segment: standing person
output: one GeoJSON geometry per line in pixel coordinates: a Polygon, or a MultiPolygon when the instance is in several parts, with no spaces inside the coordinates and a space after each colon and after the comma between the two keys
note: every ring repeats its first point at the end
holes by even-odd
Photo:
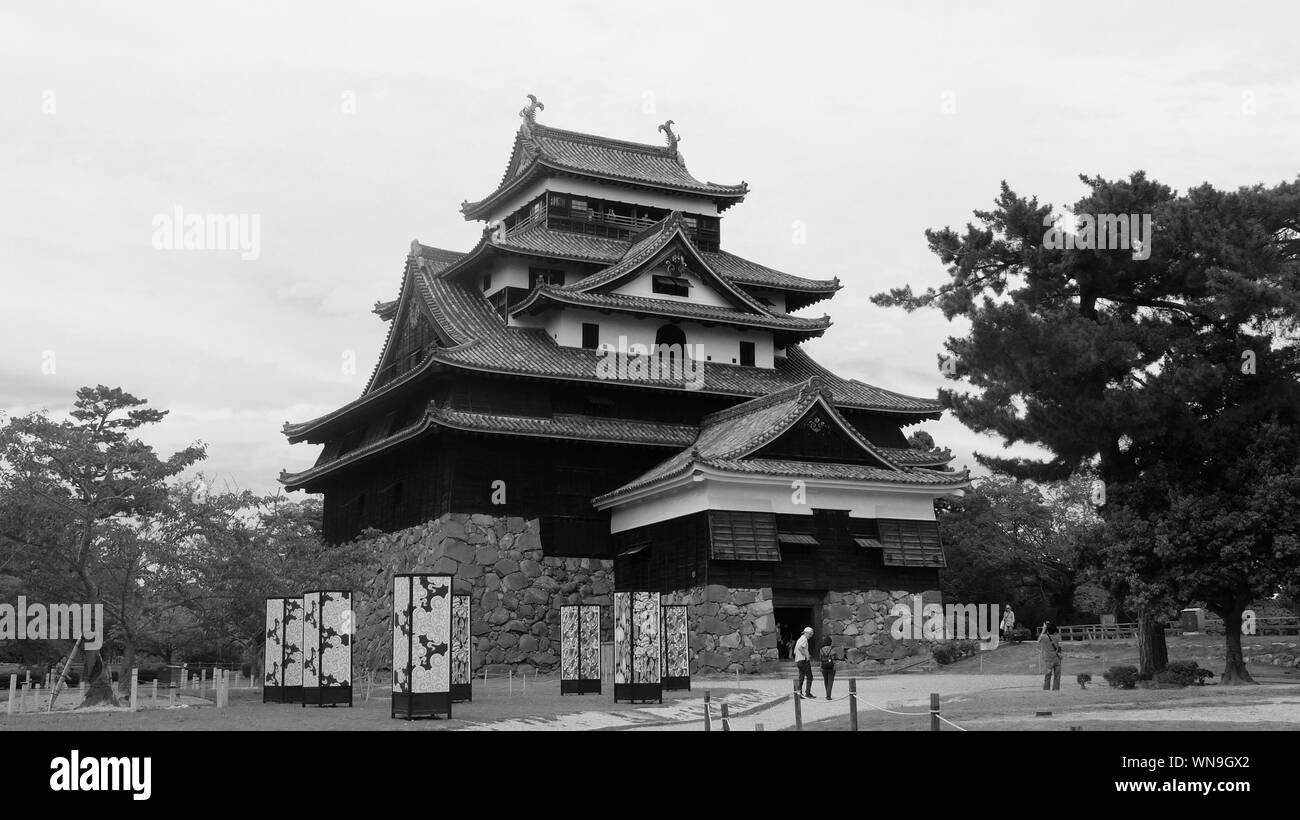
{"type": "Polygon", "coordinates": [[[1015,627],[1015,614],[1012,606],[1008,604],[1001,622],[1002,635],[1004,640],[1010,640],[1013,631],[1015,627]]]}
{"type": "Polygon", "coordinates": [[[809,643],[814,633],[813,627],[806,627],[795,645],[794,654],[799,674],[796,690],[799,696],[805,698],[814,698],[812,691],[813,678],[811,666],[811,657],[809,643]]]}
{"type": "Polygon", "coordinates": [[[1060,690],[1061,666],[1063,654],[1061,642],[1058,636],[1058,629],[1052,621],[1048,620],[1044,622],[1041,634],[1038,639],[1041,665],[1044,672],[1043,690],[1060,690]]]}
{"type": "Polygon", "coordinates": [[[824,640],[820,653],[821,667],[827,700],[831,700],[831,693],[836,671],[836,659],[831,637],[827,636],[824,640]]]}

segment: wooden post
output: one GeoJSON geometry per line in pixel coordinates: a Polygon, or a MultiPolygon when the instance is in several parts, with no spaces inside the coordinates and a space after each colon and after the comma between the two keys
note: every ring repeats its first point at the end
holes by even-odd
{"type": "Polygon", "coordinates": [[[9,692],[7,710],[7,714],[12,715],[15,713],[15,698],[17,687],[17,675],[12,673],[9,677],[9,692]]]}
{"type": "Polygon", "coordinates": [[[940,722],[939,718],[940,708],[940,699],[938,693],[931,693],[930,697],[931,731],[937,732],[940,731],[940,722]]]}
{"type": "Polygon", "coordinates": [[[711,714],[710,710],[711,692],[706,690],[704,700],[704,712],[705,716],[704,720],[705,732],[711,731],[711,714]]]}
{"type": "Polygon", "coordinates": [[[151,707],[156,707],[157,704],[158,681],[156,677],[152,683],[151,700],[151,707]]]}
{"type": "Polygon", "coordinates": [[[521,671],[521,695],[526,695],[526,670],[521,671]]]}
{"type": "Polygon", "coordinates": [[[848,683],[849,693],[850,725],[850,731],[859,731],[858,719],[857,700],[856,678],[851,678],[848,683]]]}
{"type": "MultiPolygon", "coordinates": [[[[199,691],[202,698],[207,690],[208,676],[209,670],[203,668],[199,691]]],[[[215,670],[214,669],[213,682],[215,686],[215,670]]]]}
{"type": "Polygon", "coordinates": [[[729,713],[728,704],[724,702],[721,705],[721,714],[722,732],[730,732],[729,721],[729,713]]]}
{"type": "Polygon", "coordinates": [[[513,695],[513,675],[514,671],[513,668],[509,671],[509,696],[512,697],[513,695]]]}
{"type": "Polygon", "coordinates": [[[174,707],[176,702],[177,692],[179,687],[175,685],[171,685],[169,688],[169,705],[174,707]]]}
{"type": "Polygon", "coordinates": [[[130,680],[130,708],[133,712],[138,710],[138,668],[132,668],[130,680]]]}
{"type": "Polygon", "coordinates": [[[797,679],[793,682],[794,692],[792,696],[794,703],[795,718],[797,731],[802,731],[803,727],[801,709],[801,697],[799,693],[799,683],[797,679]]]}

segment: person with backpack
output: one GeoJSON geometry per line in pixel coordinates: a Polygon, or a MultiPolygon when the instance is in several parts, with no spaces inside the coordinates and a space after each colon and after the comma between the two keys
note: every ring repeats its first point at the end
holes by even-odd
{"type": "Polygon", "coordinates": [[[836,657],[831,637],[827,636],[824,640],[820,652],[821,667],[827,701],[831,699],[831,693],[836,671],[836,657]]]}

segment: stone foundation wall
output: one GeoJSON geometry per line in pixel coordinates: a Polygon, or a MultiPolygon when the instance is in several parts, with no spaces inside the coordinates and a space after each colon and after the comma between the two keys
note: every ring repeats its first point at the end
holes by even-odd
{"type": "MultiPolygon", "coordinates": [[[[560,605],[583,603],[611,607],[614,577],[612,560],[544,556],[537,519],[451,513],[423,525],[374,537],[367,542],[374,558],[374,571],[356,592],[356,659],[357,670],[382,670],[391,666],[392,577],[395,572],[450,573],[454,578],[454,593],[470,595],[472,670],[480,671],[486,665],[532,666],[541,673],[558,669],[560,605]]],[[[768,672],[780,668],[772,589],[736,589],[710,584],[664,594],[663,604],[687,604],[693,674],[768,672]]],[[[885,670],[929,651],[929,642],[892,639],[890,610],[896,603],[910,603],[912,591],[866,590],[828,593],[823,606],[821,636],[829,636],[845,660],[844,668],[865,671],[885,670]]],[[[940,602],[938,592],[922,592],[925,602],[940,602]]]]}
{"type": "Polygon", "coordinates": [[[375,561],[375,572],[357,593],[357,669],[388,669],[391,665],[392,574],[402,572],[452,573],[455,593],[470,595],[472,669],[480,670],[486,665],[529,665],[544,673],[559,668],[559,605],[573,603],[612,605],[613,573],[612,560],[544,556],[538,520],[477,514],[447,514],[426,524],[369,539],[375,561]]]}
{"type": "Polygon", "coordinates": [[[913,594],[921,594],[924,603],[939,603],[941,599],[937,591],[926,592],[867,590],[866,591],[828,592],[822,611],[822,636],[829,636],[848,666],[860,671],[883,671],[915,656],[929,654],[931,642],[916,640],[896,640],[890,633],[890,628],[896,619],[889,611],[899,603],[911,606],[913,594]]]}
{"type": "MultiPolygon", "coordinates": [[[[692,653],[692,674],[765,672],[780,668],[777,633],[772,589],[732,589],[718,584],[687,589],[663,595],[663,604],[687,604],[692,653]]],[[[863,671],[882,671],[920,656],[928,656],[932,643],[918,640],[895,640],[889,633],[895,618],[889,612],[897,603],[911,604],[913,591],[868,591],[828,592],[822,610],[821,638],[829,636],[843,661],[841,668],[863,671]]],[[[937,590],[920,593],[926,603],[941,601],[937,590]]]]}
{"type": "Polygon", "coordinates": [[[734,589],[718,585],[709,585],[662,595],[662,604],[687,604],[692,655],[691,674],[726,673],[753,673],[774,668],[778,661],[778,636],[775,622],[771,589],[734,589]]]}

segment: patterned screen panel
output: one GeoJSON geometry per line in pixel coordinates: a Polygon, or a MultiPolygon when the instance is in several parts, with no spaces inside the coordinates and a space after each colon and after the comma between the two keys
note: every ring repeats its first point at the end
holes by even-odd
{"type": "Polygon", "coordinates": [[[303,685],[303,651],[304,643],[303,598],[283,598],[283,642],[282,685],[291,687],[303,685]]]}
{"type": "Polygon", "coordinates": [[[674,677],[689,677],[689,637],[687,607],[683,605],[664,605],[663,610],[663,639],[664,649],[663,668],[665,676],[674,677]]]}
{"type": "Polygon", "coordinates": [[[600,629],[601,607],[597,605],[587,605],[580,608],[579,678],[598,681],[601,677],[601,656],[600,629]]]}
{"type": "Polygon", "coordinates": [[[266,604],[264,668],[265,672],[264,685],[270,687],[281,687],[283,640],[284,631],[283,624],[284,598],[267,598],[266,604]]]}
{"type": "Polygon", "coordinates": [[[352,596],[350,591],[328,591],[320,593],[320,613],[319,674],[320,686],[349,686],[352,681],[352,596]]]}
{"type": "Polygon", "coordinates": [[[615,592],[613,604],[614,658],[614,684],[632,683],[632,629],[633,625],[632,610],[632,592],[615,592]]]}
{"type": "Polygon", "coordinates": [[[410,631],[410,606],[412,578],[408,576],[396,575],[394,579],[394,605],[392,621],[393,677],[392,691],[398,693],[409,693],[408,661],[409,663],[408,638],[410,631]]]}
{"type": "Polygon", "coordinates": [[[565,605],[560,607],[561,621],[560,625],[561,649],[561,680],[576,680],[580,678],[580,634],[579,630],[580,618],[580,607],[576,605],[565,605]]]}
{"type": "Polygon", "coordinates": [[[451,593],[451,576],[444,575],[395,576],[393,654],[394,692],[415,694],[450,692],[452,663],[451,650],[453,597],[451,593]]]}
{"type": "Polygon", "coordinates": [[[600,627],[601,607],[597,605],[562,605],[561,610],[561,680],[599,680],[601,675],[600,646],[600,627]]]}
{"type": "Polygon", "coordinates": [[[451,637],[451,684],[469,684],[471,673],[470,642],[470,597],[466,595],[453,595],[452,600],[451,637]]]}
{"type": "Polygon", "coordinates": [[[632,644],[632,683],[658,683],[661,679],[661,597],[659,592],[633,592],[632,597],[632,617],[633,621],[632,644]]]}
{"type": "Polygon", "coordinates": [[[321,592],[311,592],[304,595],[303,600],[302,665],[301,682],[304,687],[320,687],[320,659],[319,655],[321,628],[321,592]]]}

